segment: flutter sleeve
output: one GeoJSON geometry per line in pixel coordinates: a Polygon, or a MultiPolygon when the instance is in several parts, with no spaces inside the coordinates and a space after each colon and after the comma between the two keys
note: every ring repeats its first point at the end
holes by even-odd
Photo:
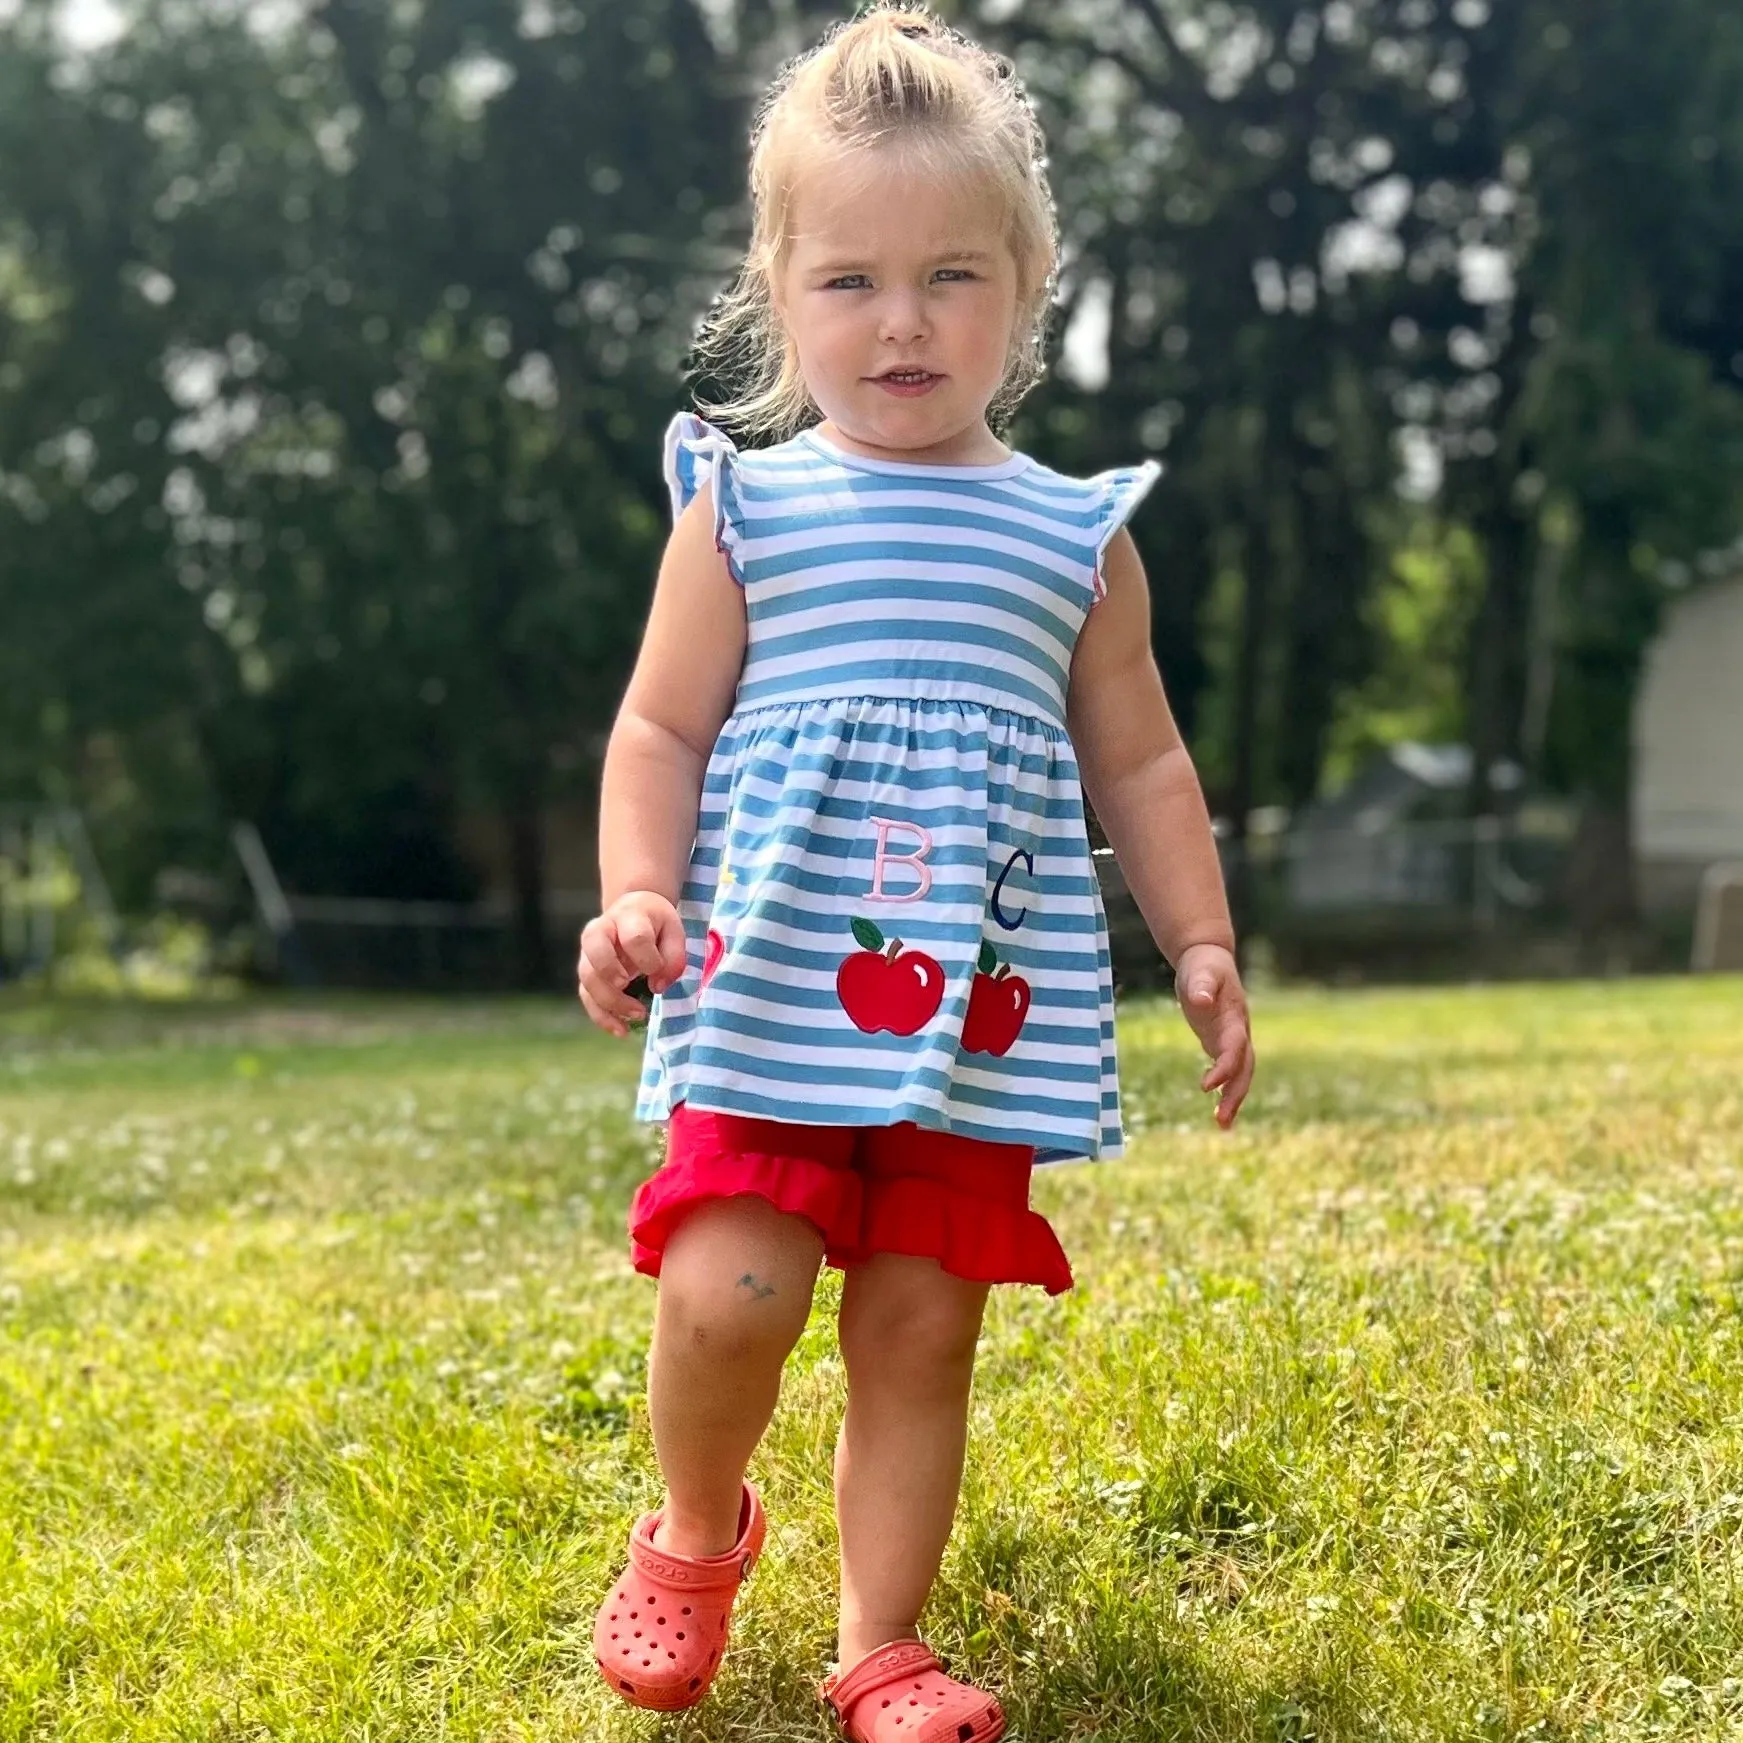
{"type": "Polygon", "coordinates": [[[1126,524],[1162,474],[1162,466],[1154,460],[1147,460],[1136,466],[1114,469],[1097,475],[1090,481],[1098,491],[1097,513],[1094,524],[1094,575],[1095,595],[1098,600],[1105,594],[1104,562],[1106,550],[1118,530],[1126,524]]]}
{"type": "Polygon", "coordinates": [[[736,581],[743,583],[744,524],[737,477],[739,452],[729,437],[693,413],[681,413],[672,420],[665,433],[664,474],[670,495],[674,522],[705,485],[711,486],[714,520],[714,538],[736,581]]]}

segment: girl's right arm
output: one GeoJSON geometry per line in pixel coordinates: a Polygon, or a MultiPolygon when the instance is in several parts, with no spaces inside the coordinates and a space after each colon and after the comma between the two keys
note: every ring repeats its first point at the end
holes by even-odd
{"type": "Polygon", "coordinates": [[[704,773],[719,731],[730,712],[744,656],[747,630],[744,595],[715,542],[712,491],[706,485],[678,518],[661,563],[641,649],[609,740],[603,767],[599,824],[602,912],[582,931],[577,969],[579,996],[593,1022],[621,1037],[647,1010],[623,989],[639,975],[647,975],[650,991],[660,993],[682,976],[687,948],[677,908],[695,839],[704,773]]]}

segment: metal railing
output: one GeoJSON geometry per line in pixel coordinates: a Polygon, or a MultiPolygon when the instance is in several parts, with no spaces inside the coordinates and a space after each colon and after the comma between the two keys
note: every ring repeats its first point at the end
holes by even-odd
{"type": "MultiPolygon", "coordinates": [[[[1504,947],[1509,938],[1555,934],[1566,922],[1564,889],[1571,834],[1563,818],[1487,818],[1333,827],[1305,826],[1256,834],[1246,843],[1222,841],[1224,876],[1244,937],[1266,941],[1283,967],[1314,974],[1392,961],[1418,963],[1429,973],[1467,945],[1504,947]]],[[[1135,982],[1159,974],[1154,944],[1110,852],[1097,852],[1116,968],[1135,982]]]]}
{"type": "Polygon", "coordinates": [[[93,924],[106,947],[112,947],[120,932],[117,910],[94,852],[82,813],[70,807],[0,804],[0,977],[42,972],[52,965],[77,921],[93,924]]]}
{"type": "MultiPolygon", "coordinates": [[[[1335,964],[1393,944],[1450,943],[1556,924],[1567,843],[1553,831],[1498,818],[1414,824],[1376,830],[1294,831],[1256,839],[1244,850],[1225,844],[1224,870],[1248,932],[1335,964]]],[[[255,889],[258,912],[272,935],[280,972],[328,984],[418,987],[429,989],[512,986],[516,974],[514,914],[502,897],[473,904],[307,896],[285,893],[261,879],[255,889]]],[[[1143,984],[1166,971],[1110,851],[1096,853],[1117,971],[1127,984],[1143,984]]],[[[553,891],[544,912],[552,976],[566,980],[578,929],[597,909],[597,891],[553,891]]]]}

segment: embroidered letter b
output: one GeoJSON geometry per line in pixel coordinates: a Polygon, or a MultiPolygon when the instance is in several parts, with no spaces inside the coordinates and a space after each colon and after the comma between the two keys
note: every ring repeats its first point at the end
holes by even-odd
{"type": "Polygon", "coordinates": [[[932,873],[924,860],[934,844],[927,828],[911,822],[874,817],[870,820],[878,830],[872,880],[867,899],[894,903],[918,900],[928,894],[932,885],[932,873]],[[893,864],[911,868],[919,880],[916,887],[902,894],[888,894],[883,887],[886,867],[893,864]],[[890,852],[889,835],[895,830],[903,831],[917,838],[919,845],[907,853],[890,852]]]}

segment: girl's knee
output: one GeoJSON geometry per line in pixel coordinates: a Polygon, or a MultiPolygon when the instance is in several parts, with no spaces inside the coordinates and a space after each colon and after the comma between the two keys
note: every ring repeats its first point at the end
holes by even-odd
{"type": "Polygon", "coordinates": [[[727,1366],[786,1357],[806,1323],[822,1249],[821,1236],[804,1220],[782,1214],[761,1199],[741,1197],[698,1205],[672,1235],[661,1262],[657,1336],[663,1346],[727,1366]]]}
{"type": "Polygon", "coordinates": [[[985,1288],[970,1286],[881,1291],[876,1301],[855,1303],[859,1311],[844,1314],[841,1331],[843,1359],[851,1378],[874,1379],[893,1375],[906,1385],[936,1383],[952,1387],[965,1386],[971,1377],[980,1332],[985,1288]]]}

